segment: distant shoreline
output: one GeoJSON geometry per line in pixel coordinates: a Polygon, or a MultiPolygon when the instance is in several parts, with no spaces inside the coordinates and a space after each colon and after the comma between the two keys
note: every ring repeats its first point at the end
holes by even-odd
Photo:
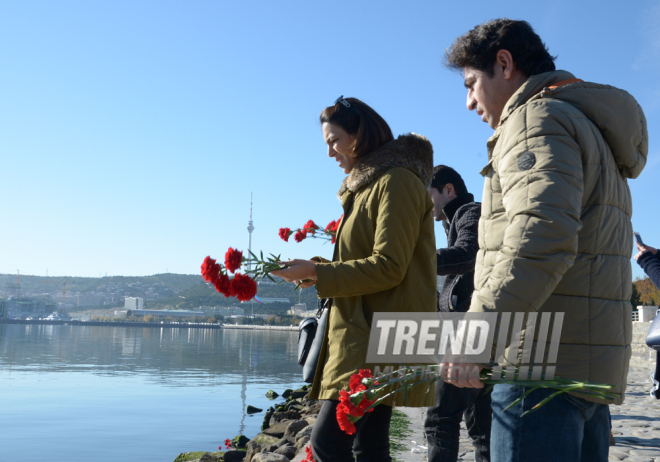
{"type": "Polygon", "coordinates": [[[256,325],[225,325],[205,323],[172,323],[138,322],[122,322],[100,321],[59,320],[50,321],[42,320],[28,320],[6,319],[0,319],[0,324],[44,325],[65,325],[88,326],[138,327],[155,328],[182,328],[205,329],[236,329],[259,330],[273,330],[294,331],[298,330],[298,326],[278,326],[256,325]]]}

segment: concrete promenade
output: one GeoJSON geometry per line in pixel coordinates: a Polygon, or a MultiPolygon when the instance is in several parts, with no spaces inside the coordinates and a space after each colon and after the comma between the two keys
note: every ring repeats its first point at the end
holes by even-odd
{"type": "MultiPolygon", "coordinates": [[[[649,349],[645,344],[645,338],[651,323],[636,323],[633,328],[633,356],[629,371],[626,398],[622,406],[610,406],[612,417],[612,430],[616,444],[610,447],[609,461],[643,462],[660,462],[660,401],[649,396],[649,391],[652,387],[649,349]]],[[[423,434],[423,425],[426,409],[416,408],[397,408],[407,413],[411,419],[411,428],[414,432],[408,439],[409,452],[397,455],[397,459],[407,462],[426,461],[426,441],[423,434]]],[[[462,422],[458,461],[474,461],[474,451],[464,424],[462,422]]]]}

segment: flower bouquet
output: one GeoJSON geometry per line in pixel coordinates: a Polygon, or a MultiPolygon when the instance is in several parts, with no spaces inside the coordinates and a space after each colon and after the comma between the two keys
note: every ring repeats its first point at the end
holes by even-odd
{"type": "MultiPolygon", "coordinates": [[[[352,375],[349,384],[349,391],[341,390],[340,395],[340,403],[337,407],[337,420],[341,429],[348,434],[354,434],[356,430],[354,425],[365,413],[371,411],[386,398],[398,392],[403,391],[406,404],[409,387],[427,384],[427,392],[431,392],[431,385],[442,377],[438,372],[438,365],[426,366],[408,366],[374,378],[370,369],[363,369],[352,375]]],[[[555,397],[560,394],[573,391],[598,397],[607,400],[615,400],[619,395],[610,391],[615,387],[609,385],[566,379],[556,376],[551,380],[530,380],[528,376],[521,376],[517,369],[513,380],[504,380],[504,373],[500,372],[501,376],[494,376],[492,369],[483,369],[480,373],[480,381],[491,386],[498,384],[508,384],[514,387],[531,387],[522,396],[507,406],[504,411],[519,403],[522,399],[535,390],[541,388],[551,388],[557,391],[540,402],[535,406],[521,415],[522,417],[538,409],[555,397]]]]}
{"type": "Polygon", "coordinates": [[[308,237],[330,241],[333,245],[336,240],[336,234],[343,215],[337,220],[332,220],[324,229],[314,223],[314,221],[310,220],[301,228],[293,230],[289,228],[280,228],[279,233],[280,238],[287,242],[292,234],[296,242],[300,242],[308,237]]]}
{"type": "Polygon", "coordinates": [[[201,266],[201,272],[204,280],[213,284],[216,290],[226,297],[232,296],[243,302],[251,300],[257,293],[257,286],[256,279],[266,277],[275,282],[269,273],[274,270],[281,269],[280,256],[270,255],[266,260],[260,252],[260,259],[250,251],[251,258],[243,257],[242,252],[230,247],[225,255],[225,265],[218,263],[208,255],[201,266]],[[245,274],[237,272],[243,264],[254,265],[254,269],[246,270],[245,274]],[[234,274],[233,278],[229,278],[229,273],[234,274]]]}

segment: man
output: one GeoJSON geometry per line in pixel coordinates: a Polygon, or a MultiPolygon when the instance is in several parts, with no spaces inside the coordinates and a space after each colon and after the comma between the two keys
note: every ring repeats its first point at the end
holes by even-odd
{"type": "MultiPolygon", "coordinates": [[[[474,202],[474,196],[468,192],[461,176],[453,169],[443,165],[434,167],[434,173],[429,191],[434,206],[433,210],[435,221],[441,221],[447,235],[447,248],[437,249],[437,275],[446,277],[438,299],[438,312],[464,312],[468,310],[474,287],[474,272],[478,243],[478,224],[481,212],[481,204],[474,202]]],[[[475,448],[475,460],[486,462],[490,460],[489,453],[491,420],[490,393],[483,389],[462,389],[438,379],[436,383],[436,404],[428,409],[425,424],[425,431],[429,447],[428,458],[429,462],[456,462],[458,457],[460,424],[464,414],[468,431],[475,448]]]]}
{"type": "MultiPolygon", "coordinates": [[[[479,313],[565,313],[556,363],[556,375],[565,378],[614,385],[615,405],[623,402],[631,349],[631,282],[632,206],[627,179],[639,176],[645,164],[648,148],[646,122],[641,108],[627,92],[609,86],[582,82],[566,71],[555,71],[554,60],[539,37],[527,22],[499,19],[478,26],[455,41],[445,54],[446,64],[464,74],[468,109],[473,110],[496,131],[488,141],[489,163],[481,172],[485,180],[475,276],[475,290],[469,311],[479,313]]],[[[492,391],[493,422],[491,436],[491,457],[493,461],[602,461],[608,459],[608,401],[593,396],[574,392],[556,397],[521,419],[521,414],[555,392],[550,389],[536,389],[505,413],[503,409],[530,389],[497,384],[492,391]]],[[[472,387],[484,386],[476,376],[451,381],[454,385],[472,387]]],[[[517,365],[522,363],[520,354],[512,356],[517,365]]]]}

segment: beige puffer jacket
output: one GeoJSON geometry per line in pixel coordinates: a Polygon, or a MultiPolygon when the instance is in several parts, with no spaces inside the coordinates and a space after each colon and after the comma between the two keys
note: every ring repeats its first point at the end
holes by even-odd
{"type": "MultiPolygon", "coordinates": [[[[581,82],[564,84],[573,75],[562,70],[533,76],[509,99],[495,133],[488,141],[489,163],[481,172],[486,178],[479,231],[479,250],[475,275],[475,291],[469,312],[565,312],[556,372],[561,377],[615,385],[620,396],[615,404],[623,403],[632,339],[631,304],[632,201],[627,179],[638,177],[645,165],[648,147],[648,136],[644,114],[634,98],[625,91],[610,86],[581,82]]],[[[602,402],[596,398],[578,395],[591,401],[602,402]]]]}

